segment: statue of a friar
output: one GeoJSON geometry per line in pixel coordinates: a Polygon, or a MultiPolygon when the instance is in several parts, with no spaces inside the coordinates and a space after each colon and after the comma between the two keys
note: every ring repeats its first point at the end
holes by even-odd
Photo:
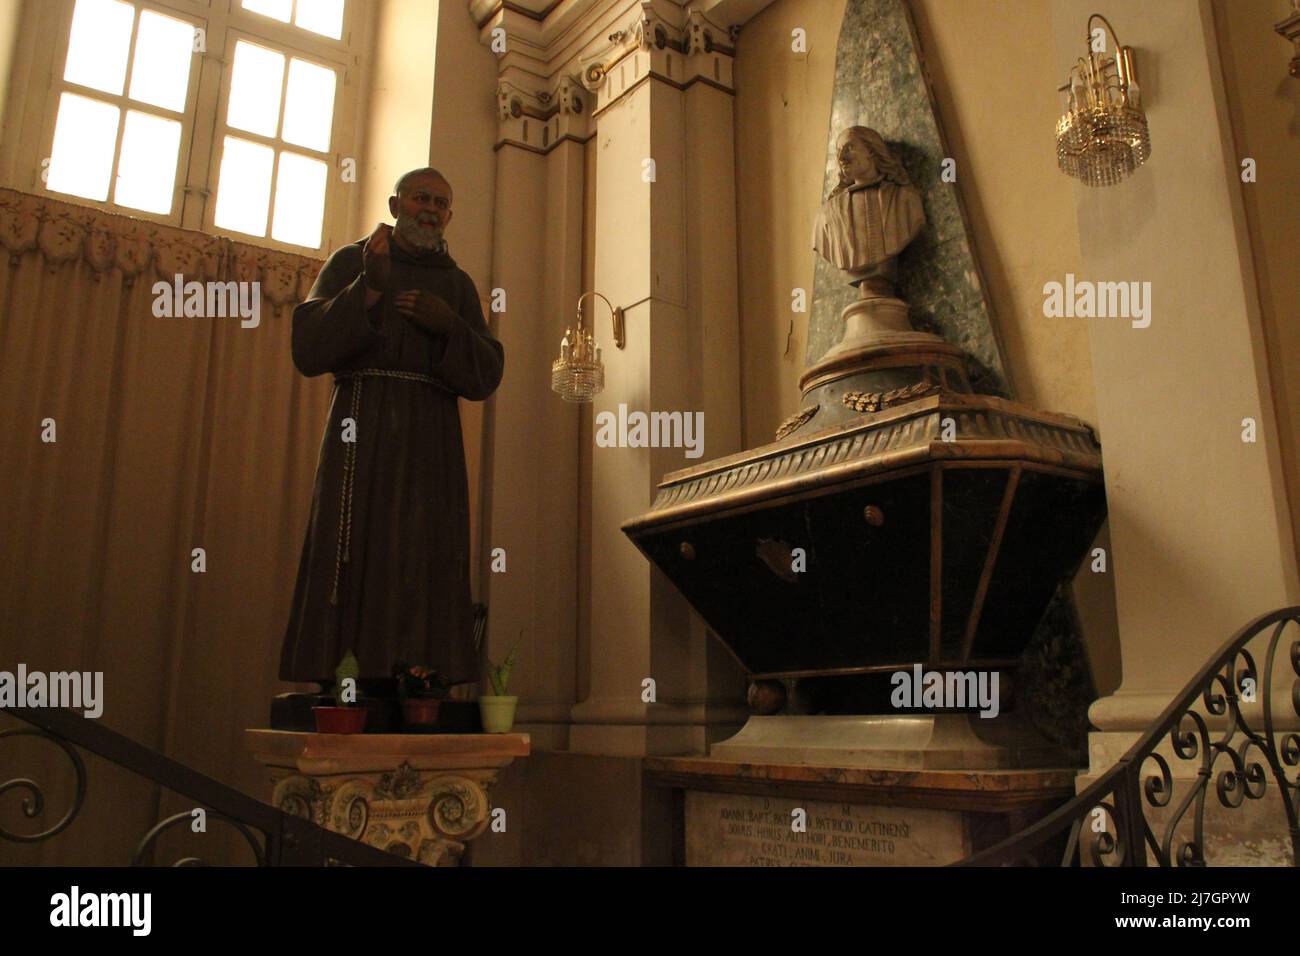
{"type": "Polygon", "coordinates": [[[398,660],[431,664],[451,679],[474,679],[479,673],[472,643],[468,492],[458,399],[484,400],[497,388],[503,373],[504,349],[487,328],[475,284],[448,254],[443,232],[452,219],[452,187],[438,171],[425,167],[401,176],[388,203],[396,225],[380,224],[368,238],[340,248],[326,262],[308,296],[293,312],[292,359],[306,377],[332,373],[336,384],[320,449],[311,509],[280,666],[283,681],[327,681],[348,650],[356,654],[362,678],[387,678],[398,660]]]}

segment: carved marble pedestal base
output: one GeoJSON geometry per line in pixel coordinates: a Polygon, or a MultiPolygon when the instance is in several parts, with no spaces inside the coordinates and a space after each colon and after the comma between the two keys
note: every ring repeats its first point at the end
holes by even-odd
{"type": "Polygon", "coordinates": [[[273,787],[271,802],[281,809],[368,844],[431,865],[457,865],[467,844],[487,828],[491,816],[490,791],[499,770],[530,751],[528,734],[459,735],[379,734],[334,735],[258,729],[246,730],[246,741],[255,758],[269,769],[273,787]]]}

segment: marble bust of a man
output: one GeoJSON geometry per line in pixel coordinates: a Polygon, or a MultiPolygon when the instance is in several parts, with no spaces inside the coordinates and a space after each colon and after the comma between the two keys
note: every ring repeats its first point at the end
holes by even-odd
{"type": "Polygon", "coordinates": [[[815,222],[813,248],[828,262],[849,274],[850,283],[859,288],[859,298],[893,297],[897,254],[917,236],[925,221],[921,196],[878,132],[866,127],[853,125],[837,137],[837,158],[840,171],[839,183],[828,196],[815,222]]]}

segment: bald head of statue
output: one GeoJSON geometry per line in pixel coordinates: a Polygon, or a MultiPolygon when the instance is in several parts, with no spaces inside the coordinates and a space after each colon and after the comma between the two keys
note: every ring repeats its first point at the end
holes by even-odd
{"type": "Polygon", "coordinates": [[[394,231],[403,243],[419,251],[445,249],[444,232],[452,217],[452,188],[444,176],[435,168],[423,167],[404,173],[397,181],[389,201],[389,209],[395,220],[394,231]]]}

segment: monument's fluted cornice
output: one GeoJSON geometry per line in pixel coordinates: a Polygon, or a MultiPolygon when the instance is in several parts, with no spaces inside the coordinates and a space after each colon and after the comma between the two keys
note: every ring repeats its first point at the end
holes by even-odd
{"type": "Polygon", "coordinates": [[[819,431],[809,432],[665,475],[649,512],[622,523],[623,530],[637,533],[672,521],[687,520],[786,494],[807,492],[905,467],[943,461],[955,463],[1004,460],[1075,471],[1100,480],[1102,464],[1100,443],[1090,425],[1071,416],[1047,412],[994,396],[958,394],[941,388],[930,395],[819,431]],[[951,419],[956,438],[943,440],[944,419],[951,419]]]}

